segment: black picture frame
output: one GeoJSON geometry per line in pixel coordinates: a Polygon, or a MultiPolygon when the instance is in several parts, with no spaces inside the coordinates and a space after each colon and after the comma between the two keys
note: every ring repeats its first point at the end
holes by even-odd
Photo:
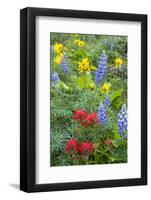
{"type": "Polygon", "coordinates": [[[139,14],[112,13],[106,12],[102,12],[70,10],[57,9],[39,8],[35,8],[29,7],[21,10],[20,13],[20,190],[27,192],[40,192],[49,191],[81,189],[97,188],[114,187],[143,185],[147,185],[147,15],[139,14]],[[63,17],[76,18],[95,19],[124,21],[137,22],[141,23],[141,91],[141,159],[141,178],[124,179],[116,180],[107,180],[80,182],[60,183],[40,184],[36,184],[35,179],[36,169],[35,156],[36,152],[35,147],[36,143],[35,142],[36,133],[35,124],[36,123],[35,116],[36,107],[35,109],[36,96],[35,91],[36,86],[35,84],[36,80],[35,49],[35,20],[37,16],[46,16],[63,17]]]}

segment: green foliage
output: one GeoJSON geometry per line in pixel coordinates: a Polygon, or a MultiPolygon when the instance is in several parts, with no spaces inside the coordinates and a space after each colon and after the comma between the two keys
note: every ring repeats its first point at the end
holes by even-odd
{"type": "Polygon", "coordinates": [[[87,74],[83,75],[82,75],[78,77],[76,81],[77,85],[77,87],[82,88],[80,89],[89,88],[90,85],[95,83],[93,82],[92,77],[90,73],[87,74]]]}

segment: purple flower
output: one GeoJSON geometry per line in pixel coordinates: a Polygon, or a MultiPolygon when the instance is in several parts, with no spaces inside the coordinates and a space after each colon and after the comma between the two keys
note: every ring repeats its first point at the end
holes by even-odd
{"type": "Polygon", "coordinates": [[[105,108],[109,107],[111,103],[110,98],[110,96],[108,95],[106,95],[104,101],[104,106],[105,108]]]}
{"type": "Polygon", "coordinates": [[[105,55],[105,51],[103,51],[101,55],[100,61],[98,67],[97,71],[95,73],[95,79],[96,85],[99,85],[104,77],[105,74],[107,70],[106,64],[107,62],[107,56],[105,55]]]}
{"type": "Polygon", "coordinates": [[[56,84],[57,84],[59,80],[59,77],[57,72],[55,72],[52,74],[52,78],[51,78],[55,85],[56,84]]]}
{"type": "Polygon", "coordinates": [[[52,45],[51,44],[50,49],[51,54],[54,54],[54,50],[52,45]]]}
{"type": "Polygon", "coordinates": [[[126,133],[127,135],[128,125],[128,117],[126,105],[124,104],[121,109],[119,113],[118,114],[118,118],[117,123],[118,131],[121,137],[126,136],[127,136],[126,133]]]}
{"type": "Polygon", "coordinates": [[[63,58],[61,62],[61,66],[64,73],[68,73],[68,66],[65,58],[63,58]]]}
{"type": "Polygon", "coordinates": [[[102,124],[106,125],[105,124],[107,123],[107,119],[106,110],[103,104],[102,103],[101,101],[100,104],[97,115],[99,123],[102,124]]]}

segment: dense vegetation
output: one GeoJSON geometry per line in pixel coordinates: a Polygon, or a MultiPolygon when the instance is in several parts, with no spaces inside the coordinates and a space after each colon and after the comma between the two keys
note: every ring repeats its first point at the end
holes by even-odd
{"type": "Polygon", "coordinates": [[[86,35],[82,34],[72,34],[50,33],[51,44],[50,49],[51,86],[50,102],[51,112],[50,110],[51,120],[50,125],[51,129],[50,138],[51,142],[50,147],[50,162],[51,166],[79,165],[88,164],[122,163],[127,161],[127,128],[128,124],[127,119],[127,37],[121,36],[86,35]]]}

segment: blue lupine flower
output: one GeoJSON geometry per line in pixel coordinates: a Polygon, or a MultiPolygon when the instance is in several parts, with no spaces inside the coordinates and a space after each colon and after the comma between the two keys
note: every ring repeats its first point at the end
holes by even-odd
{"type": "Polygon", "coordinates": [[[111,103],[110,98],[110,96],[108,95],[106,95],[104,101],[104,106],[105,108],[109,107],[111,103]]]}
{"type": "Polygon", "coordinates": [[[126,135],[128,128],[128,118],[126,105],[124,104],[121,109],[119,113],[118,114],[118,118],[117,123],[118,131],[121,137],[126,136],[128,135],[126,135]]]}
{"type": "Polygon", "coordinates": [[[103,104],[102,103],[101,101],[100,104],[97,115],[99,123],[102,124],[106,125],[105,124],[107,123],[107,119],[106,110],[103,104]]]}
{"type": "Polygon", "coordinates": [[[98,67],[97,71],[95,73],[95,81],[97,85],[99,85],[104,77],[105,74],[107,70],[106,64],[107,62],[107,56],[105,55],[105,51],[103,51],[101,55],[100,61],[98,67]]]}
{"type": "Polygon", "coordinates": [[[59,80],[59,77],[57,72],[54,72],[52,75],[52,81],[55,83],[53,84],[57,84],[59,80]]]}
{"type": "Polygon", "coordinates": [[[54,54],[54,51],[53,46],[50,46],[50,50],[51,54],[54,54]]]}
{"type": "Polygon", "coordinates": [[[61,62],[61,66],[64,73],[68,73],[68,66],[65,58],[63,58],[61,62]]]}

